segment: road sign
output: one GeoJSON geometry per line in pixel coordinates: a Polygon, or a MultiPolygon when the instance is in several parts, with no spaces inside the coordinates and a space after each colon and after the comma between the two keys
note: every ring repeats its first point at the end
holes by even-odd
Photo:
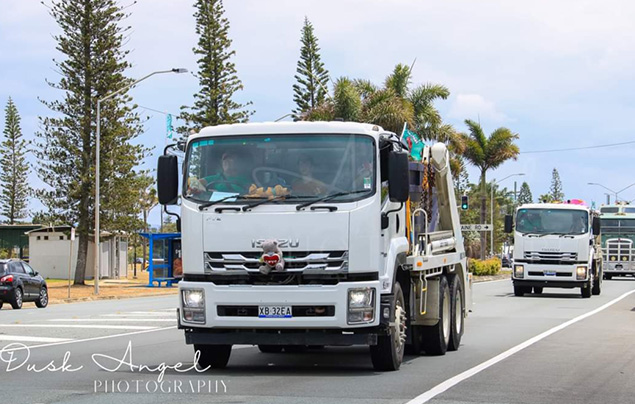
{"type": "Polygon", "coordinates": [[[493,226],[490,224],[462,224],[461,226],[461,230],[464,231],[492,231],[493,226]]]}

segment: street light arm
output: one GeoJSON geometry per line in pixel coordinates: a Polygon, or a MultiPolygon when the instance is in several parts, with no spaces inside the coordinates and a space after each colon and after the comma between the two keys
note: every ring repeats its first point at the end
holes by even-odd
{"type": "Polygon", "coordinates": [[[635,183],[632,184],[624,188],[619,191],[616,192],[616,194],[618,194],[633,186],[635,186],[635,183]]]}
{"type": "MultiPolygon", "coordinates": [[[[609,191],[614,194],[616,194],[620,192],[616,192],[612,190],[601,184],[597,183],[588,183],[588,185],[594,185],[599,186],[609,191]]],[[[635,185],[635,184],[631,184],[634,185],[635,185]]]]}
{"type": "Polygon", "coordinates": [[[131,84],[113,92],[106,96],[98,100],[98,102],[102,102],[115,96],[133,87],[137,84],[145,80],[154,75],[160,74],[171,73],[183,73],[187,72],[187,69],[181,68],[174,68],[174,69],[158,71],[153,72],[141,78],[136,80],[131,84]]]}

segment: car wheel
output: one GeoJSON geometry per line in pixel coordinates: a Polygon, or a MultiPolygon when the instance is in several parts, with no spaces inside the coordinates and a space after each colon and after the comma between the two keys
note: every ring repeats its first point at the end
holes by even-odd
{"type": "Polygon", "coordinates": [[[48,292],[46,287],[42,287],[40,290],[39,296],[38,300],[35,301],[35,303],[38,308],[45,308],[48,304],[49,299],[48,292]]]}
{"type": "Polygon", "coordinates": [[[16,310],[22,308],[23,300],[23,295],[22,290],[19,286],[14,289],[14,295],[12,300],[11,303],[12,308],[16,310]]]}

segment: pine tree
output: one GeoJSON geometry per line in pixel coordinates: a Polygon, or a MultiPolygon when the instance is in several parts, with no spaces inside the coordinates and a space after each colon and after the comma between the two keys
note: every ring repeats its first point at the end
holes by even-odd
{"type": "Polygon", "coordinates": [[[564,201],[564,194],[562,191],[562,185],[558,171],[554,168],[552,172],[552,180],[549,192],[549,195],[552,201],[564,201]]]}
{"type": "Polygon", "coordinates": [[[245,109],[252,102],[241,104],[233,100],[234,94],[238,91],[243,89],[243,85],[237,74],[235,65],[231,60],[236,51],[230,50],[232,41],[228,38],[229,22],[224,16],[223,0],[197,0],[195,6],[196,32],[199,37],[198,46],[192,50],[198,57],[200,91],[194,94],[195,101],[193,106],[189,108],[191,112],[185,112],[189,107],[183,106],[180,117],[186,121],[186,126],[178,129],[181,134],[193,129],[198,130],[206,126],[247,122],[253,112],[245,109]]]}
{"type": "Polygon", "coordinates": [[[128,230],[141,227],[137,214],[139,187],[145,182],[135,168],[148,151],[144,146],[130,144],[142,131],[139,118],[130,105],[131,98],[123,90],[133,82],[123,74],[130,65],[124,60],[129,51],[123,49],[123,41],[130,28],[121,25],[127,15],[115,0],[58,0],[51,3],[50,13],[62,30],[55,38],[62,60],[53,60],[61,76],[59,82],[48,84],[64,93],[61,100],[42,102],[52,110],[51,117],[40,117],[41,132],[37,133],[38,141],[36,155],[39,161],[38,174],[48,188],[38,191],[38,196],[48,210],[47,214],[60,222],[77,225],[79,240],[75,284],[84,284],[87,260],[88,242],[92,237],[94,218],[95,147],[96,135],[96,101],[117,91],[123,91],[101,104],[100,188],[102,208],[100,212],[102,230],[128,230]]]}
{"type": "Polygon", "coordinates": [[[520,189],[517,200],[517,205],[533,203],[533,197],[529,186],[527,182],[523,182],[520,189]]]}
{"type": "Polygon", "coordinates": [[[0,166],[3,170],[0,174],[0,186],[3,190],[0,194],[0,203],[2,206],[0,213],[6,217],[9,224],[15,224],[17,220],[26,218],[27,214],[28,198],[30,194],[30,187],[28,183],[28,178],[29,166],[25,159],[27,142],[22,137],[22,133],[20,125],[20,117],[17,108],[10,97],[5,110],[5,128],[3,132],[5,139],[0,145],[0,166]]]}
{"type": "Polygon", "coordinates": [[[294,76],[297,82],[293,85],[294,97],[294,101],[298,107],[293,112],[296,117],[319,106],[325,99],[327,93],[326,91],[329,79],[329,73],[325,68],[320,56],[317,37],[314,34],[314,28],[306,16],[302,30],[300,58],[297,64],[297,74],[294,76]]]}

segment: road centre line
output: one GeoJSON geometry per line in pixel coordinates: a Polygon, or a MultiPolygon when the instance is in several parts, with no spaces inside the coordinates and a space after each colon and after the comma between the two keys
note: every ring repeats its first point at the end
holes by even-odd
{"type": "Polygon", "coordinates": [[[49,343],[69,341],[73,341],[72,339],[66,338],[61,338],[39,337],[26,336],[8,335],[0,334],[0,341],[23,342],[32,342],[49,343]]]}
{"type": "Polygon", "coordinates": [[[170,319],[162,318],[155,318],[151,319],[145,318],[86,318],[70,319],[50,319],[47,321],[54,322],[175,322],[178,320],[175,318],[168,318],[170,319]]]}
{"type": "Polygon", "coordinates": [[[72,324],[24,324],[21,323],[17,324],[0,324],[0,329],[6,327],[15,327],[48,328],[69,328],[92,329],[117,329],[140,330],[148,330],[157,329],[158,327],[151,326],[117,325],[102,325],[84,324],[80,325],[72,324]]]}
{"type": "Polygon", "coordinates": [[[589,312],[574,318],[527,340],[492,358],[461,373],[441,383],[411,400],[405,404],[421,404],[425,403],[448,390],[463,381],[502,361],[532,345],[563,329],[598,313],[613,305],[634,293],[635,290],[631,290],[609,302],[589,312]]]}

